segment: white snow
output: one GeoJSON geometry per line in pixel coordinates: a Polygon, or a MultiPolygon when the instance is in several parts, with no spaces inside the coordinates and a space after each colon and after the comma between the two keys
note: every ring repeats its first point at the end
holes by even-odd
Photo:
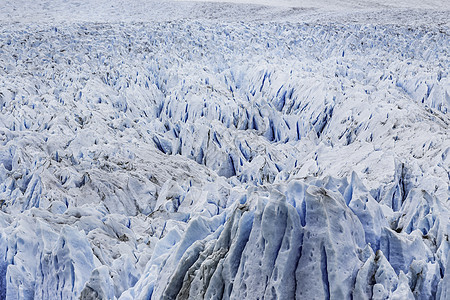
{"type": "Polygon", "coordinates": [[[450,137],[450,79],[449,36],[450,4],[444,1],[282,1],[276,4],[265,0],[221,2],[145,1],[19,1],[0,2],[0,299],[314,299],[434,299],[446,299],[450,289],[449,261],[450,137]]]}

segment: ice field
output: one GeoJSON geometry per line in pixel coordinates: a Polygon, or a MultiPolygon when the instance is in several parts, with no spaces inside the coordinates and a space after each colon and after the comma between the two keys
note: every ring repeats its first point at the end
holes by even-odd
{"type": "Polygon", "coordinates": [[[400,1],[394,4],[383,1],[283,1],[275,5],[267,0],[249,2],[119,1],[0,1],[0,299],[450,299],[450,187],[450,3],[443,1],[400,1]]]}

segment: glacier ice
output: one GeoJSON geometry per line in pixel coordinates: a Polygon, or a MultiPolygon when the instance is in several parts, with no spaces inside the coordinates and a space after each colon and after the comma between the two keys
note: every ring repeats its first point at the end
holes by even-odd
{"type": "Polygon", "coordinates": [[[183,18],[146,22],[137,14],[136,20],[75,19],[63,23],[59,16],[51,15],[52,23],[1,22],[0,29],[0,299],[8,299],[378,299],[445,299],[450,297],[449,253],[450,145],[450,80],[448,11],[405,11],[400,16],[412,15],[408,24],[390,22],[395,11],[378,11],[377,21],[366,21],[370,14],[312,14],[308,22],[286,22],[299,15],[287,8],[244,5],[192,3],[178,4],[155,1],[155,17],[165,4],[181,17],[183,7],[190,11],[203,8],[207,18],[183,18]],[[217,16],[211,10],[219,6],[240,14],[254,12],[244,23],[217,16]],[[427,19],[442,20],[444,25],[425,24],[427,19]],[[259,18],[273,14],[273,22],[260,22],[259,18]]]}

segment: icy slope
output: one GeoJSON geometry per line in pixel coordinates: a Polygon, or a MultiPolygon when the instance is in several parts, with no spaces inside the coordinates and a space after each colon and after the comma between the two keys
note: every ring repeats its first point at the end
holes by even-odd
{"type": "Polygon", "coordinates": [[[302,298],[364,299],[447,298],[450,291],[448,259],[450,152],[449,124],[450,94],[449,29],[443,26],[337,24],[226,22],[180,20],[160,23],[117,23],[3,24],[0,29],[0,274],[0,298],[12,299],[176,299],[233,299],[240,298],[279,299],[302,298]]]}

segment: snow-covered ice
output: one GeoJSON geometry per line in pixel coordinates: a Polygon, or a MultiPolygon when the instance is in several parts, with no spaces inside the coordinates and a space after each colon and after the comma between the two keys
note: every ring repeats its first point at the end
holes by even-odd
{"type": "Polygon", "coordinates": [[[447,299],[450,295],[449,231],[450,167],[450,28],[450,7],[446,1],[376,2],[283,1],[276,5],[264,0],[245,3],[95,0],[86,4],[75,1],[19,1],[0,4],[0,299],[411,299],[447,299]]]}

